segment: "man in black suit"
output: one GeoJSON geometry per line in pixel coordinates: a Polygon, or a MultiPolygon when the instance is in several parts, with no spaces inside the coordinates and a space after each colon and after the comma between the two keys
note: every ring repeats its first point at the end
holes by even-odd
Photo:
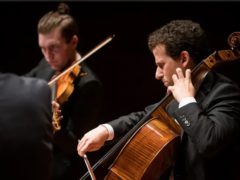
{"type": "MultiPolygon", "coordinates": [[[[175,180],[201,180],[224,179],[232,180],[239,179],[240,141],[240,89],[233,81],[213,71],[209,71],[198,89],[194,88],[191,78],[191,70],[202,60],[208,55],[207,41],[203,30],[198,23],[188,20],[174,20],[149,35],[148,44],[154,56],[156,65],[156,71],[155,76],[157,80],[161,80],[167,88],[167,92],[172,94],[174,99],[168,106],[167,111],[180,126],[182,130],[180,146],[173,168],[173,175],[175,180]]],[[[104,142],[122,136],[127,132],[152,110],[155,106],[146,107],[145,111],[136,112],[126,116],[123,116],[107,124],[101,125],[84,135],[80,141],[77,149],[80,156],[83,156],[86,152],[96,150],[103,146],[104,142]]]]}
{"type": "MultiPolygon", "coordinates": [[[[77,139],[83,136],[83,134],[94,127],[99,124],[98,119],[102,103],[102,95],[103,91],[101,83],[93,72],[85,63],[80,63],[80,70],[76,67],[69,75],[62,78],[68,81],[60,80],[52,84],[52,92],[53,100],[60,105],[60,121],[54,121],[59,119],[59,117],[53,118],[55,127],[54,140],[54,151],[53,174],[53,179],[74,180],[79,179],[80,175],[87,171],[87,169],[82,158],[79,157],[76,151],[77,143],[77,139]],[[58,96],[59,89],[65,89],[60,87],[66,85],[66,93],[63,95],[63,99],[58,96]],[[69,94],[71,87],[73,91],[69,94]]],[[[60,74],[75,62],[80,60],[81,56],[77,50],[78,40],[78,27],[74,19],[69,13],[69,8],[65,3],[60,3],[57,10],[46,13],[39,21],[38,26],[38,42],[44,57],[35,68],[30,71],[27,76],[39,78],[49,81],[55,76],[60,74]]]]}
{"type": "Polygon", "coordinates": [[[15,179],[34,180],[50,180],[51,175],[52,155],[52,141],[53,139],[52,132],[51,118],[52,116],[50,99],[51,101],[51,93],[50,89],[45,81],[31,78],[25,78],[10,74],[0,74],[0,153],[0,167],[1,171],[0,175],[0,179],[9,179],[13,180],[15,179]]]}

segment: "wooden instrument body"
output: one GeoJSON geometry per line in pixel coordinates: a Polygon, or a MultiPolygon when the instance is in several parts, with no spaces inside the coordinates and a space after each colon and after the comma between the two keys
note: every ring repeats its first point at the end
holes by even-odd
{"type": "Polygon", "coordinates": [[[122,149],[114,163],[115,164],[110,170],[110,171],[106,177],[106,179],[155,179],[159,179],[164,172],[165,172],[167,168],[171,167],[174,159],[176,150],[179,143],[180,142],[179,127],[176,127],[178,131],[170,130],[168,124],[160,120],[164,116],[166,116],[165,111],[162,111],[163,114],[157,118],[153,118],[148,121],[133,135],[122,149]]]}

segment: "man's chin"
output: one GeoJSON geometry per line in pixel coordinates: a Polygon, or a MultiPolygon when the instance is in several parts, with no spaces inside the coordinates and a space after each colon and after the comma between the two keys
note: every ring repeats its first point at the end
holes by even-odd
{"type": "Polygon", "coordinates": [[[169,83],[167,82],[165,82],[163,83],[165,87],[168,87],[169,85],[169,83]]]}
{"type": "Polygon", "coordinates": [[[51,68],[55,71],[59,71],[59,68],[53,65],[51,65],[51,68]]]}

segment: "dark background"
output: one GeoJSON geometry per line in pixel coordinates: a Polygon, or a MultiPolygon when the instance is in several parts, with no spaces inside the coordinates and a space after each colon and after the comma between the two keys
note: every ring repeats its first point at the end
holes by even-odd
{"type": "MultiPolygon", "coordinates": [[[[161,83],[155,80],[154,76],[155,72],[155,66],[153,57],[147,46],[147,38],[148,34],[173,19],[191,19],[200,23],[207,32],[211,46],[213,50],[228,49],[227,38],[229,34],[235,31],[240,31],[240,23],[239,16],[240,3],[236,2],[67,2],[71,9],[71,13],[75,18],[79,26],[80,41],[79,50],[83,55],[94,47],[103,40],[110,35],[115,34],[114,40],[90,57],[86,61],[99,77],[103,83],[105,91],[105,102],[102,114],[102,121],[108,121],[133,111],[142,110],[145,106],[158,101],[164,96],[165,89],[161,83]]],[[[42,56],[38,47],[36,27],[39,19],[42,15],[51,10],[55,10],[59,2],[0,2],[0,30],[1,48],[0,71],[14,73],[21,75],[27,72],[37,64],[42,56]]],[[[238,73],[239,63],[236,63],[232,66],[224,66],[221,70],[228,75],[238,81],[238,73]]]]}

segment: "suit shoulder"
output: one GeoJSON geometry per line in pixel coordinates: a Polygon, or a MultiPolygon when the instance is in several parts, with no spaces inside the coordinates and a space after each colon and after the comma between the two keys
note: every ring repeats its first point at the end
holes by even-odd
{"type": "Polygon", "coordinates": [[[101,82],[97,76],[92,70],[92,69],[85,64],[82,64],[81,67],[82,72],[87,74],[82,77],[81,78],[80,83],[88,83],[92,82],[90,83],[101,85],[101,82]]]}
{"type": "Polygon", "coordinates": [[[46,98],[50,97],[51,93],[50,89],[48,86],[46,81],[44,80],[28,77],[19,76],[12,74],[1,74],[0,77],[0,88],[1,93],[7,95],[7,97],[10,96],[14,97],[17,99],[23,99],[27,100],[28,98],[26,97],[41,97],[46,96],[46,98]]]}

